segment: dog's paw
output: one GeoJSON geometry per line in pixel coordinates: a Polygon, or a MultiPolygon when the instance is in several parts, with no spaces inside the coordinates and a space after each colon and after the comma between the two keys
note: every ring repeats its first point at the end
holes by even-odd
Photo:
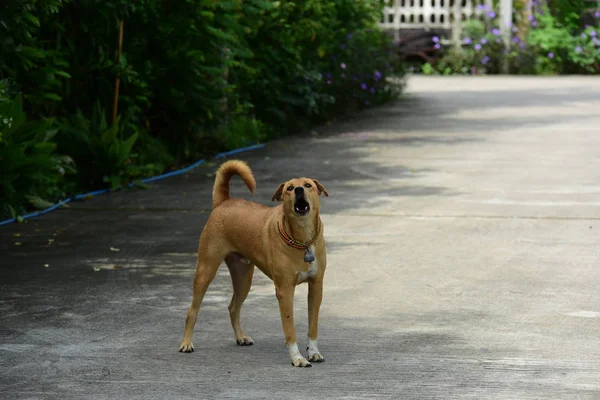
{"type": "Polygon", "coordinates": [[[299,351],[297,344],[298,343],[292,343],[287,345],[287,346],[291,360],[292,365],[296,367],[311,367],[312,365],[303,357],[299,351]]]}
{"type": "Polygon", "coordinates": [[[307,359],[311,362],[324,362],[325,360],[323,356],[318,352],[314,353],[309,353],[309,358],[307,359]]]}
{"type": "Polygon", "coordinates": [[[308,341],[308,345],[306,349],[308,353],[308,360],[312,362],[324,362],[325,360],[321,353],[320,352],[317,345],[317,340],[313,340],[309,338],[308,341]]]}
{"type": "Polygon", "coordinates": [[[291,364],[295,367],[312,367],[312,364],[307,360],[303,357],[299,357],[292,360],[291,364]]]}
{"type": "Polygon", "coordinates": [[[253,341],[250,337],[246,336],[241,337],[243,338],[237,339],[236,340],[236,341],[239,346],[251,346],[255,343],[253,341]]]}
{"type": "Polygon", "coordinates": [[[180,345],[179,352],[189,353],[194,352],[194,347],[192,342],[190,342],[182,341],[180,345]]]}

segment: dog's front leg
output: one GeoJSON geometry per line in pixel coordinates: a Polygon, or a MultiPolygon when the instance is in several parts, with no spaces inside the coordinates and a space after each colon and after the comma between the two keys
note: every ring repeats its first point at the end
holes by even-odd
{"type": "Polygon", "coordinates": [[[292,365],[298,367],[311,367],[311,364],[303,357],[299,351],[296,338],[293,311],[293,302],[295,289],[295,285],[292,283],[287,283],[285,284],[276,286],[276,294],[279,304],[280,312],[286,345],[291,359],[292,365]]]}
{"type": "Polygon", "coordinates": [[[325,361],[317,346],[318,326],[319,311],[322,300],[323,288],[323,278],[317,278],[314,280],[310,280],[308,283],[309,286],[308,291],[308,342],[307,346],[308,356],[308,360],[314,362],[321,362],[325,361]]]}

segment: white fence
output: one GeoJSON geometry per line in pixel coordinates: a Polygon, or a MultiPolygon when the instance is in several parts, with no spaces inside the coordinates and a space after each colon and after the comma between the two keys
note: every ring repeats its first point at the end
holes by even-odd
{"type": "Polygon", "coordinates": [[[473,17],[481,17],[486,12],[477,7],[481,5],[487,5],[491,7],[492,0],[387,0],[384,9],[383,21],[381,23],[382,28],[393,30],[396,36],[401,29],[451,29],[454,25],[456,15],[460,19],[458,20],[463,21],[473,17]]]}

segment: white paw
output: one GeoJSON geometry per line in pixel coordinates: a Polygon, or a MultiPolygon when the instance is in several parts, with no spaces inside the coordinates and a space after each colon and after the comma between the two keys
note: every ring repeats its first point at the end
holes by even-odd
{"type": "Polygon", "coordinates": [[[315,339],[314,341],[309,338],[308,341],[307,349],[308,355],[308,360],[312,362],[324,362],[325,360],[321,353],[320,353],[318,348],[317,346],[317,342],[315,339]]]}
{"type": "Polygon", "coordinates": [[[312,367],[312,363],[311,365],[304,357],[301,357],[294,360],[292,360],[292,365],[295,367],[312,367]]]}
{"type": "Polygon", "coordinates": [[[292,365],[296,367],[312,367],[312,366],[309,361],[300,354],[298,347],[296,343],[291,343],[293,344],[287,345],[289,354],[290,356],[292,365]]]}

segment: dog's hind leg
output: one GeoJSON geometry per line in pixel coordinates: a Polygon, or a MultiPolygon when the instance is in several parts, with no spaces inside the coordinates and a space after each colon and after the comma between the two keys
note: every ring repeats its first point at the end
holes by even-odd
{"type": "Polygon", "coordinates": [[[244,335],[241,325],[241,319],[240,314],[242,305],[246,298],[251,287],[255,266],[250,263],[237,254],[233,254],[226,257],[226,262],[230,272],[233,286],[233,295],[229,307],[230,318],[237,344],[242,346],[253,345],[253,340],[249,337],[244,335]]]}
{"type": "Polygon", "coordinates": [[[193,286],[193,295],[191,304],[188,311],[185,325],[184,336],[180,344],[179,351],[188,353],[194,351],[194,347],[192,341],[193,331],[196,321],[198,312],[204,296],[209,286],[216,274],[218,268],[224,257],[217,254],[213,251],[208,251],[208,247],[201,237],[198,255],[197,268],[193,286]]]}

